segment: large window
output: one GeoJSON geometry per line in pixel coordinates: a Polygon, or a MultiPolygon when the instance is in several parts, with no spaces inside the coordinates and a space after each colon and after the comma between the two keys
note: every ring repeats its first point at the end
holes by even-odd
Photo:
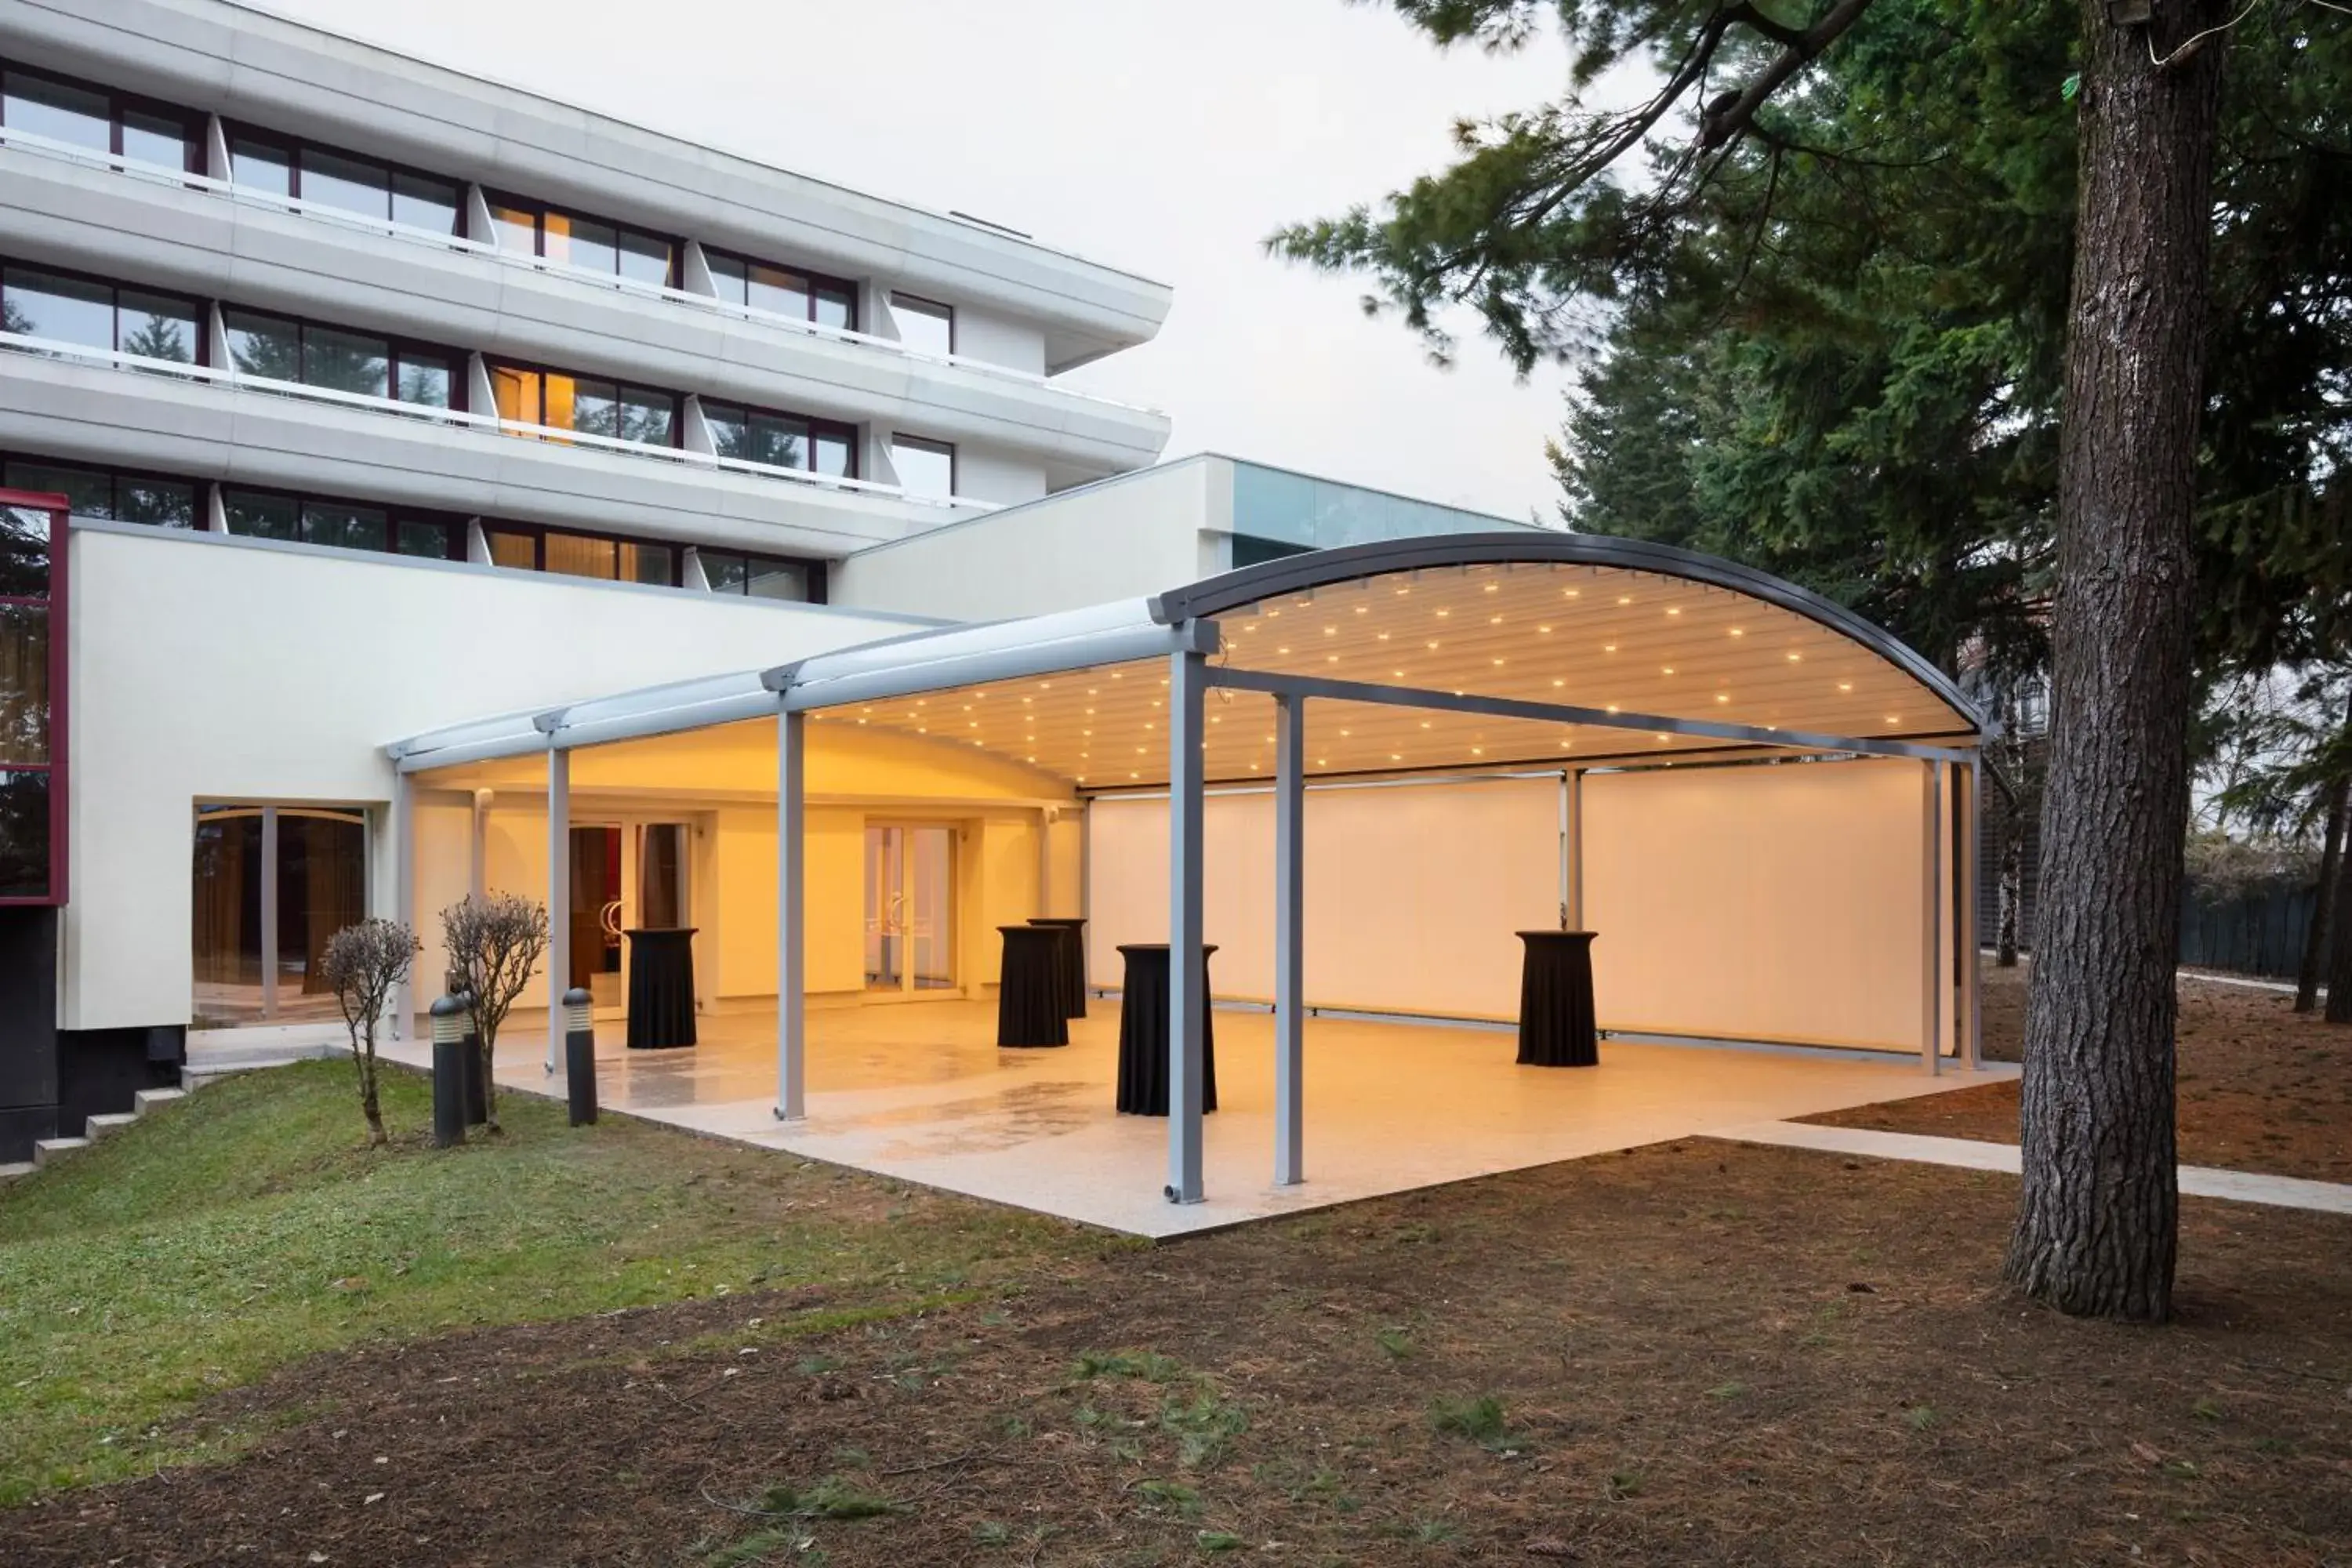
{"type": "Polygon", "coordinates": [[[499,246],[520,254],[538,257],[557,264],[655,286],[676,286],[679,246],[670,237],[517,197],[500,195],[488,197],[499,246]]]}
{"type": "Polygon", "coordinates": [[[464,559],[466,552],[463,520],[328,498],[238,487],[224,487],[221,492],[223,510],[230,534],[438,560],[464,559]]]}
{"type": "Polygon", "coordinates": [[[706,249],[706,260],[719,299],[730,303],[847,331],[856,329],[856,285],[845,280],[780,267],[724,252],[706,249]]]}
{"type": "Polygon", "coordinates": [[[951,444],[897,434],[891,443],[892,462],[902,488],[911,495],[947,500],[956,494],[956,449],[951,444]]]}
{"type": "Polygon", "coordinates": [[[706,400],[701,405],[719,456],[838,477],[856,478],[856,427],[800,416],[706,400]]]}
{"type": "Polygon", "coordinates": [[[365,218],[392,222],[441,235],[460,234],[464,188],[455,182],[268,132],[233,125],[228,132],[233,182],[238,186],[365,218]]]}
{"type": "Polygon", "coordinates": [[[500,521],[484,522],[484,536],[493,564],[510,569],[659,586],[678,586],[681,581],[681,548],[667,543],[500,521]]]}
{"type": "Polygon", "coordinates": [[[0,125],[84,149],[187,173],[203,172],[204,118],[193,111],[11,65],[0,67],[0,125]]]}
{"type": "Polygon", "coordinates": [[[807,563],[715,550],[705,547],[697,552],[709,588],[716,594],[792,602],[823,602],[822,567],[807,563]]]}
{"type": "Polygon", "coordinates": [[[67,495],[72,517],[126,521],[193,530],[203,527],[200,487],[195,481],[137,474],[117,469],[57,463],[33,458],[8,458],[0,461],[0,488],[67,495]]]}
{"type": "Polygon", "coordinates": [[[536,367],[497,363],[488,367],[499,417],[526,424],[656,446],[677,446],[679,400],[674,393],[536,367]]]}
{"type": "Polygon", "coordinates": [[[110,283],[83,275],[0,261],[0,331],[105,351],[118,351],[151,359],[187,363],[198,363],[202,351],[204,310],[197,300],[110,283]]]}
{"type": "Polygon", "coordinates": [[[242,374],[438,408],[464,408],[463,359],[457,352],[241,308],[228,308],[222,314],[232,364],[242,374]]]}
{"type": "Polygon", "coordinates": [[[943,357],[954,353],[954,313],[951,307],[902,293],[893,293],[890,302],[891,313],[898,327],[900,339],[907,349],[943,357]]]}
{"type": "Polygon", "coordinates": [[[336,931],[366,916],[367,828],[363,809],[335,805],[310,807],[218,805],[196,808],[193,873],[194,1027],[340,1019],[337,1000],[321,970],[325,944],[336,931]]]}
{"type": "Polygon", "coordinates": [[[52,565],[64,542],[49,510],[0,501],[0,902],[62,903],[66,896],[64,870],[63,677],[57,668],[65,649],[62,598],[52,598],[52,565]]]}

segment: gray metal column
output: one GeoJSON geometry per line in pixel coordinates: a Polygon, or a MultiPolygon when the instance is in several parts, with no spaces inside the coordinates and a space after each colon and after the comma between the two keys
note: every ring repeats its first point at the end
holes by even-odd
{"type": "Polygon", "coordinates": [[[260,822],[260,849],[261,886],[259,890],[261,1016],[264,1021],[276,1021],[278,1010],[279,952],[279,815],[276,806],[263,806],[260,822]]]}
{"type": "Polygon", "coordinates": [[[1961,977],[1960,989],[1966,1011],[1966,1026],[1961,1039],[1964,1065],[1971,1073],[1981,1068],[1982,1001],[1979,917],[1981,867],[1981,814],[1982,763],[1972,757],[1966,773],[1966,818],[1960,842],[1965,859],[1960,942],[1961,977]]]}
{"type": "Polygon", "coordinates": [[[804,828],[804,720],[799,711],[784,711],[778,718],[778,1083],[776,1116],[796,1121],[805,1116],[804,899],[805,853],[804,828]]]}
{"type": "Polygon", "coordinates": [[[1581,794],[1584,771],[1575,768],[1562,773],[1561,807],[1561,900],[1563,930],[1584,930],[1582,872],[1583,824],[1581,794]]]}
{"type": "Polygon", "coordinates": [[[554,1073],[562,1058],[565,1028],[562,996],[571,986],[572,955],[569,751],[559,747],[550,747],[547,796],[548,840],[548,902],[549,937],[547,957],[548,1003],[547,1047],[543,1067],[548,1075],[554,1073]]]}
{"type": "MultiPolygon", "coordinates": [[[[415,931],[416,925],[415,905],[415,787],[411,775],[394,769],[388,828],[393,866],[390,918],[415,931]]],[[[394,989],[389,1000],[391,1038],[404,1039],[410,1036],[414,1013],[414,967],[409,973],[394,989]]]]}
{"type": "Polygon", "coordinates": [[[1924,979],[1922,1040],[1923,1065],[1931,1075],[1940,1074],[1942,999],[1948,975],[1941,936],[1943,921],[1941,875],[1943,832],[1941,803],[1942,763],[1932,760],[1923,762],[1924,906],[1923,910],[1924,979]]]}
{"type": "Polygon", "coordinates": [[[1275,1020],[1276,1094],[1275,1182],[1280,1185],[1303,1182],[1303,1096],[1304,698],[1278,695],[1276,701],[1276,759],[1275,852],[1275,1020]]]}
{"type": "Polygon", "coordinates": [[[1040,806],[1038,816],[1038,849],[1037,890],[1034,912],[1041,917],[1051,916],[1055,907],[1052,886],[1053,861],[1051,847],[1052,831],[1057,814],[1054,806],[1040,806]]]}
{"type": "Polygon", "coordinates": [[[1165,1194],[1171,1202],[1194,1203],[1202,1199],[1202,1028],[1207,1003],[1202,985],[1203,700],[1206,684],[1205,658],[1200,653],[1181,652],[1171,656],[1169,696],[1170,779],[1170,1165],[1165,1194]]]}
{"type": "Polygon", "coordinates": [[[473,791],[470,825],[468,872],[468,893],[475,898],[485,897],[487,890],[487,832],[488,817],[495,798],[494,791],[485,788],[473,791]]]}

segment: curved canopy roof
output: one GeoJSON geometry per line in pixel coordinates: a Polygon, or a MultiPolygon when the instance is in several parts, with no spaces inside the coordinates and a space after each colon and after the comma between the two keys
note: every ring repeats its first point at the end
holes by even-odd
{"type": "Polygon", "coordinates": [[[1150,598],[1017,621],[919,632],[783,664],[458,727],[391,747],[404,770],[680,731],[797,708],[825,722],[887,727],[990,751],[1095,789],[1161,783],[1168,777],[1166,655],[1184,647],[1208,654],[1212,673],[1203,767],[1213,782],[1272,773],[1272,686],[1308,694],[1307,767],[1324,775],[1751,752],[1760,748],[1896,750],[1973,745],[1982,721],[1948,678],[1879,628],[1807,590],[1731,563],[1664,546],[1596,536],[1514,532],[1449,535],[1303,553],[1171,589],[1150,598]]]}

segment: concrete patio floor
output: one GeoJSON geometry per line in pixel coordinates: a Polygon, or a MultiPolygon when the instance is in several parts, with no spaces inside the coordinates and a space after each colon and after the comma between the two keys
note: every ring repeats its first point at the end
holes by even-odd
{"type": "MultiPolygon", "coordinates": [[[[1339,1018],[1312,1018],[1306,1027],[1306,1183],[1273,1185],[1273,1021],[1264,1011],[1220,1010],[1213,1015],[1220,1110],[1204,1119],[1206,1202],[1178,1206],[1164,1200],[1167,1122],[1113,1111],[1119,1003],[1096,998],[1065,1049],[998,1050],[993,1002],[944,1001],[810,1008],[806,1121],[789,1127],[774,1119],[773,1010],[751,1005],[702,1016],[697,1048],[663,1052],[627,1052],[619,1022],[598,1025],[599,1099],[604,1109],[1132,1234],[1162,1237],[1744,1125],[1957,1089],[2017,1070],[2011,1066],[1929,1077],[1916,1061],[1853,1053],[1605,1041],[1597,1069],[1518,1068],[1509,1030],[1339,1018]]],[[[501,1088],[561,1096],[564,1080],[543,1073],[544,1013],[517,1013],[505,1028],[497,1074],[501,1088]]],[[[429,1063],[430,1044],[404,1040],[383,1054],[414,1066],[429,1063]]]]}

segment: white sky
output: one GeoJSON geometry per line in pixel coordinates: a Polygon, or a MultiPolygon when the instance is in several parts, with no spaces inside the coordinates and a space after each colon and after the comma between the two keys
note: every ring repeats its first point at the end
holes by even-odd
{"type": "Polygon", "coordinates": [[[608,0],[263,0],[271,9],[405,52],[880,195],[973,214],[1173,285],[1176,303],[1156,342],[1071,374],[1071,384],[1165,409],[1174,418],[1169,458],[1208,448],[1524,520],[1533,509],[1551,521],[1554,490],[1542,447],[1561,419],[1560,374],[1546,369],[1521,384],[1489,345],[1466,334],[1454,369],[1434,369],[1401,323],[1361,317],[1361,282],[1318,276],[1264,257],[1257,243],[1275,227],[1376,197],[1444,162],[1453,118],[1532,105],[1559,90],[1565,54],[1555,37],[1514,58],[1437,52],[1384,5],[1301,0],[667,0],[653,7],[608,0]]]}

